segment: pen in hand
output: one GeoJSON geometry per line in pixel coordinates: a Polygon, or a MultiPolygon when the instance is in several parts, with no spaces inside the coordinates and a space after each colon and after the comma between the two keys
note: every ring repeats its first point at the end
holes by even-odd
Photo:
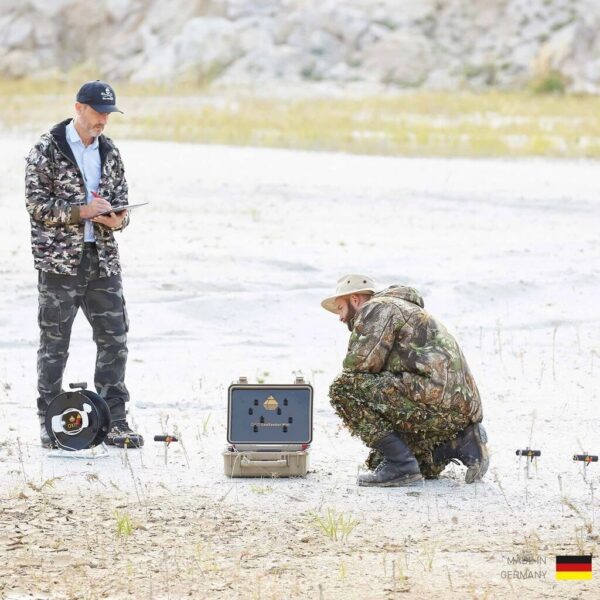
{"type": "Polygon", "coordinates": [[[111,209],[111,205],[108,201],[104,199],[95,192],[92,192],[92,200],[88,204],[80,206],[80,217],[83,219],[93,219],[101,213],[111,209]]]}

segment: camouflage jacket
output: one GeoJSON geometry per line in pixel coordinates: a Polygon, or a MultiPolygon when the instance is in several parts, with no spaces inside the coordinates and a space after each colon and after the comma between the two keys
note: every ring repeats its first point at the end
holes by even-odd
{"type": "Polygon", "coordinates": [[[344,363],[344,369],[356,372],[378,373],[384,371],[399,375],[412,395],[423,396],[414,398],[426,404],[431,403],[456,408],[476,422],[481,421],[482,416],[479,392],[466,361],[456,341],[443,325],[425,311],[423,299],[412,287],[392,286],[376,294],[362,306],[357,314],[344,363]]]}
{"type": "MultiPolygon", "coordinates": [[[[49,133],[43,134],[27,156],[25,177],[26,205],[31,224],[31,242],[35,268],[41,270],[59,274],[75,275],[83,253],[84,233],[84,222],[79,215],[80,206],[86,203],[86,191],[83,178],[66,138],[66,126],[72,119],[67,119],[53,127],[49,133]]],[[[101,134],[99,138],[99,149],[101,161],[101,177],[97,193],[116,207],[128,203],[128,189],[120,153],[110,139],[101,134]]],[[[119,253],[113,231],[95,223],[94,229],[102,276],[120,273],[119,253]]],[[[129,216],[123,223],[122,229],[128,224],[129,216]]]]}

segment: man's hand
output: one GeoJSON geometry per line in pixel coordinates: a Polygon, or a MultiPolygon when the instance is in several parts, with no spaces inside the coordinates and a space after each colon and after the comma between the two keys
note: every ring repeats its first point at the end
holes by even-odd
{"type": "Polygon", "coordinates": [[[82,219],[92,219],[100,213],[111,209],[111,205],[108,201],[93,193],[93,197],[92,201],[85,205],[81,205],[79,214],[82,219]]]}
{"type": "Polygon", "coordinates": [[[118,213],[112,212],[108,215],[97,216],[91,219],[92,221],[110,229],[120,229],[124,220],[128,214],[128,210],[124,210],[118,213]]]}

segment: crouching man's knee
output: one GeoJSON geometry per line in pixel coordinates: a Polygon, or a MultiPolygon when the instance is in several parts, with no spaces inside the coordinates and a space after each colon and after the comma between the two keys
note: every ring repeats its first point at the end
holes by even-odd
{"type": "Polygon", "coordinates": [[[335,378],[329,388],[329,396],[333,407],[337,409],[341,404],[345,404],[355,388],[355,377],[353,373],[344,371],[335,378]]]}
{"type": "Polygon", "coordinates": [[[329,395],[332,407],[336,413],[342,420],[347,427],[349,427],[352,433],[356,433],[360,426],[367,416],[368,411],[367,406],[368,402],[366,397],[361,393],[360,376],[350,371],[344,371],[337,376],[332,383],[329,390],[329,395]]]}

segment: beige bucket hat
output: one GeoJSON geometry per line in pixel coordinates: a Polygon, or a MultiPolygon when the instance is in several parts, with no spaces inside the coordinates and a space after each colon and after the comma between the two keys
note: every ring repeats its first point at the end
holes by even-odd
{"type": "Polygon", "coordinates": [[[373,279],[367,276],[356,274],[348,274],[341,277],[337,282],[335,294],[326,298],[321,302],[321,306],[327,310],[336,314],[339,313],[336,302],[339,297],[354,294],[374,294],[377,290],[373,279]]]}

